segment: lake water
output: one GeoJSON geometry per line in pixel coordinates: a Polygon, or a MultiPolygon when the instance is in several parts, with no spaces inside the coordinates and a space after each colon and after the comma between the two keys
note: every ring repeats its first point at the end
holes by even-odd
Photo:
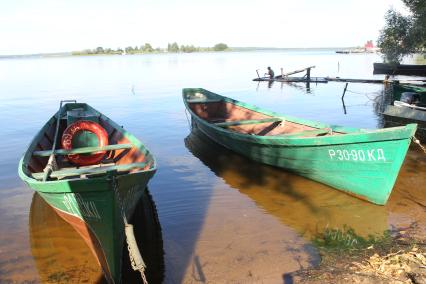
{"type": "Polygon", "coordinates": [[[0,59],[0,157],[0,283],[48,282],[57,283],[100,282],[100,271],[85,244],[70,226],[57,217],[52,210],[17,177],[18,162],[34,135],[57,110],[61,99],[75,99],[89,104],[123,126],[141,140],[155,156],[158,162],[158,172],[148,185],[160,222],[162,243],[155,258],[164,268],[149,272],[153,283],[162,280],[166,283],[230,282],[249,283],[278,283],[288,280],[288,273],[319,263],[318,252],[310,242],[311,237],[327,228],[352,227],[359,235],[380,234],[386,229],[407,226],[415,222],[424,230],[426,219],[426,157],[416,147],[410,149],[387,206],[378,206],[357,199],[326,186],[275,168],[253,162],[216,145],[198,133],[191,132],[190,123],[182,102],[181,89],[187,87],[199,87],[280,113],[351,127],[378,128],[383,126],[381,110],[387,99],[382,84],[349,84],[343,107],[341,97],[345,83],[311,84],[308,90],[304,84],[258,83],[252,81],[258,68],[262,76],[270,65],[278,75],[281,67],[288,71],[315,65],[310,76],[338,76],[344,78],[384,78],[373,74],[373,63],[382,59],[376,54],[336,54],[332,51],[272,51],[77,57],[0,59]]]}

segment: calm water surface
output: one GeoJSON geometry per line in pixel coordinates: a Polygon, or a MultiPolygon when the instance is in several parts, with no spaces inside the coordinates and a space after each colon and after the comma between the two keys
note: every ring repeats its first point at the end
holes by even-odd
{"type": "Polygon", "coordinates": [[[146,241],[148,249],[157,250],[155,261],[165,267],[149,273],[153,283],[162,280],[167,283],[225,282],[282,283],[288,273],[318,263],[318,252],[310,243],[311,237],[326,227],[341,228],[348,225],[361,235],[378,234],[389,228],[404,226],[416,221],[420,228],[425,228],[426,185],[426,157],[414,147],[409,152],[387,206],[376,206],[349,196],[323,185],[278,169],[252,162],[217,145],[191,129],[181,98],[181,89],[185,87],[200,87],[281,113],[352,127],[377,128],[382,126],[381,106],[386,100],[382,84],[349,84],[345,99],[346,115],[340,98],[344,88],[344,83],[313,84],[307,89],[304,84],[272,84],[252,82],[258,68],[262,75],[268,65],[278,72],[281,66],[286,72],[315,64],[311,76],[335,76],[355,78],[372,78],[372,63],[381,59],[375,54],[338,55],[331,51],[271,51],[265,52],[244,52],[148,55],[10,59],[0,60],[0,156],[0,282],[16,282],[87,283],[101,281],[100,270],[84,243],[68,224],[59,219],[43,201],[21,182],[17,175],[18,161],[35,134],[57,110],[61,99],[74,99],[88,103],[108,116],[139,138],[156,156],[160,168],[148,186],[159,217],[161,229],[157,228],[162,240],[161,246],[146,241]]]}

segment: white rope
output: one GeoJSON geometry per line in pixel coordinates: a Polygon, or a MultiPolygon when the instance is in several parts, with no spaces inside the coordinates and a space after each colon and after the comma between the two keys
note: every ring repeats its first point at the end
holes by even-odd
{"type": "Polygon", "coordinates": [[[127,247],[129,254],[130,261],[132,268],[135,272],[137,270],[141,273],[141,277],[144,284],[148,284],[145,273],[146,266],[140,253],[134,234],[133,229],[133,225],[129,224],[126,217],[121,198],[118,191],[117,182],[114,175],[112,181],[113,190],[117,200],[119,208],[120,209],[124,225],[127,247]]]}
{"type": "Polygon", "coordinates": [[[185,107],[185,114],[188,124],[189,128],[192,129],[190,119],[189,121],[187,110],[185,107]]]}
{"type": "Polygon", "coordinates": [[[129,256],[132,268],[135,272],[137,270],[141,273],[141,277],[144,284],[148,284],[144,271],[145,271],[146,266],[141,255],[137,245],[133,230],[133,225],[129,224],[126,224],[125,227],[126,237],[127,247],[129,252],[129,256]]]}
{"type": "Polygon", "coordinates": [[[422,145],[421,144],[419,139],[417,139],[414,135],[412,138],[413,142],[419,146],[423,151],[426,155],[426,148],[422,145]]]}

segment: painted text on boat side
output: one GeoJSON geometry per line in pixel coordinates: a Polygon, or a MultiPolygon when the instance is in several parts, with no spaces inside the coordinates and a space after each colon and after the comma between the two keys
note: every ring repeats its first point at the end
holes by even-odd
{"type": "Polygon", "coordinates": [[[328,151],[329,157],[331,160],[350,161],[362,161],[360,162],[369,161],[381,161],[386,162],[385,154],[383,149],[356,150],[355,149],[349,150],[338,150],[330,149],[328,151]]]}
{"type": "Polygon", "coordinates": [[[98,219],[99,220],[101,219],[100,215],[97,209],[94,201],[89,201],[83,200],[83,199],[80,194],[76,193],[72,194],[64,194],[64,198],[63,203],[70,213],[71,213],[78,216],[98,219]]]}

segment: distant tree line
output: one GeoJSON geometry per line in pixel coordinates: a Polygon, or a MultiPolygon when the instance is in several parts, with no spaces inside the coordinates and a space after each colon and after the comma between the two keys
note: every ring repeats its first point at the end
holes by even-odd
{"type": "Polygon", "coordinates": [[[226,44],[222,43],[218,43],[213,47],[196,47],[192,45],[183,45],[179,46],[176,42],[172,43],[169,43],[167,48],[167,52],[176,53],[180,52],[189,53],[193,52],[214,51],[222,51],[229,50],[229,48],[226,44]]]}
{"type": "Polygon", "coordinates": [[[179,45],[175,42],[173,43],[169,43],[166,50],[159,48],[153,48],[150,43],[145,43],[145,45],[132,47],[132,46],[125,47],[124,49],[120,48],[114,49],[108,48],[98,47],[94,49],[87,49],[80,51],[75,51],[71,53],[74,55],[103,55],[126,54],[136,54],[157,53],[166,52],[173,53],[177,53],[181,52],[186,53],[196,52],[215,51],[222,51],[229,50],[229,47],[223,43],[219,43],[212,47],[196,47],[193,45],[179,45]]]}

